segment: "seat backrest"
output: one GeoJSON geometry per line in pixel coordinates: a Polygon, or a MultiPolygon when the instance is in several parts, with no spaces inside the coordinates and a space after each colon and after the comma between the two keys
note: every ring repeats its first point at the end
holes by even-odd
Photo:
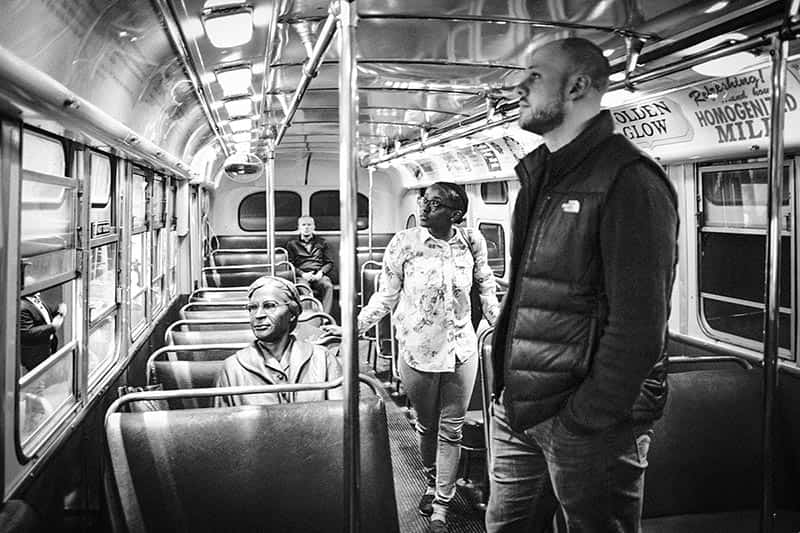
{"type": "MultiPolygon", "coordinates": [[[[761,464],[760,437],[762,371],[726,366],[715,370],[705,369],[668,374],[669,394],[663,417],[654,425],[655,432],[648,456],[649,466],[646,475],[643,516],[647,517],[728,511],[758,508],[760,499],[761,464]]],[[[776,455],[781,456],[783,452],[776,449],[776,455]]]]}
{"type": "MultiPolygon", "coordinates": [[[[216,379],[224,364],[224,359],[211,361],[178,361],[160,360],[152,362],[148,378],[148,384],[161,384],[164,390],[170,390],[214,387],[216,379]]],[[[183,398],[167,400],[170,409],[179,409],[209,407],[213,406],[214,397],[207,398],[183,398]]]]}
{"type": "Polygon", "coordinates": [[[194,302],[184,305],[179,312],[181,319],[189,320],[239,319],[242,320],[248,320],[248,313],[245,307],[246,301],[232,303],[212,303],[194,302]]]}
{"type": "Polygon", "coordinates": [[[316,298],[312,296],[306,295],[301,295],[300,301],[303,311],[318,312],[324,312],[323,304],[316,298]]]}
{"type": "Polygon", "coordinates": [[[247,302],[247,287],[242,287],[235,290],[228,289],[224,290],[213,288],[203,288],[193,291],[189,299],[190,302],[224,303],[233,302],[247,302]]]}
{"type": "Polygon", "coordinates": [[[194,344],[220,344],[247,343],[253,341],[255,337],[248,321],[233,322],[219,322],[178,320],[168,327],[165,333],[165,344],[189,345],[194,344]]]}
{"type": "Polygon", "coordinates": [[[217,250],[211,253],[210,264],[214,266],[235,266],[242,265],[265,264],[269,264],[269,254],[264,250],[249,250],[245,251],[229,250],[217,250]]]}
{"type": "MultiPolygon", "coordinates": [[[[109,500],[120,502],[124,522],[130,532],[189,532],[246,531],[325,532],[342,530],[344,525],[343,464],[343,408],[339,400],[275,405],[133,413],[112,413],[106,419],[106,434],[114,482],[109,500]]],[[[360,530],[366,532],[398,532],[398,525],[385,408],[380,399],[368,398],[360,402],[360,530]]]]}
{"type": "Polygon", "coordinates": [[[319,328],[323,325],[336,323],[332,317],[326,313],[316,312],[304,312],[299,318],[293,333],[297,339],[312,342],[318,339],[322,336],[322,330],[319,328]]]}

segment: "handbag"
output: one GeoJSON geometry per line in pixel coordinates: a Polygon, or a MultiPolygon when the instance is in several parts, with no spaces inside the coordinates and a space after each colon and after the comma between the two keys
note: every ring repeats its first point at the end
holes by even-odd
{"type": "Polygon", "coordinates": [[[470,291],[469,298],[470,302],[471,320],[473,327],[476,331],[483,316],[482,305],[480,297],[480,287],[475,283],[474,270],[477,264],[473,247],[472,242],[464,228],[458,228],[458,229],[462,237],[467,244],[469,250],[473,258],[474,263],[472,281],[470,287],[470,291]]]}

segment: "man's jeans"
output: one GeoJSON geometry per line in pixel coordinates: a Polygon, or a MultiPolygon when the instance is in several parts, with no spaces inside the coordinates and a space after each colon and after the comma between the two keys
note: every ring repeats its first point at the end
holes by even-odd
{"type": "Polygon", "coordinates": [[[478,357],[473,357],[462,363],[457,364],[454,372],[423,372],[412,369],[401,356],[399,363],[399,372],[409,398],[417,413],[417,422],[416,427],[419,437],[419,445],[427,482],[429,487],[436,487],[435,502],[443,504],[447,504],[455,494],[463,426],[466,412],[472,393],[477,371],[478,357]]]}
{"type": "Polygon", "coordinates": [[[520,433],[511,430],[502,403],[495,402],[492,423],[492,460],[490,480],[490,497],[486,517],[487,533],[547,531],[553,524],[553,516],[560,505],[568,532],[640,532],[642,500],[648,449],[653,432],[651,424],[623,424],[591,435],[577,435],[566,429],[556,416],[520,433]]]}

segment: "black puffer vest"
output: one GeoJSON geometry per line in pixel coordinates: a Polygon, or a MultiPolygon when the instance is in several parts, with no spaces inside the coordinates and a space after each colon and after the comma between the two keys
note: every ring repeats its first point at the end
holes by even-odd
{"type": "MultiPolygon", "coordinates": [[[[572,161],[564,174],[551,179],[537,191],[533,185],[519,193],[530,197],[518,200],[516,210],[525,209],[529,216],[515,214],[515,231],[525,231],[524,221],[528,221],[526,239],[514,243],[512,250],[512,285],[497,323],[493,347],[495,394],[504,389],[504,403],[513,429],[524,430],[557,414],[588,373],[608,312],[599,242],[599,228],[606,198],[622,168],[636,161],[648,161],[666,182],[665,173],[622,135],[611,134],[610,117],[600,115],[589,128],[605,135],[588,135],[585,131],[578,140],[586,140],[582,157],[572,161]]],[[[657,364],[647,381],[661,405],[651,407],[657,411],[651,418],[658,418],[666,397],[666,371],[663,364],[657,364]]],[[[516,169],[522,180],[527,177],[524,159],[516,169]]],[[[645,388],[636,403],[649,401],[645,388]]]]}

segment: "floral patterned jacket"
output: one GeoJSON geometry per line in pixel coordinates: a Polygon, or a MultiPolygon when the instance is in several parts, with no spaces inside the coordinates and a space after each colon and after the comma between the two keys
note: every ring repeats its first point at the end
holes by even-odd
{"type": "Polygon", "coordinates": [[[470,291],[473,281],[479,285],[483,312],[490,324],[494,324],[499,309],[493,272],[489,266],[486,241],[481,233],[469,228],[457,228],[453,237],[448,241],[437,239],[425,228],[415,227],[397,233],[388,244],[384,257],[379,289],[371,298],[358,317],[359,333],[363,333],[390,311],[394,311],[393,318],[400,355],[414,369],[427,372],[453,372],[457,362],[463,362],[477,355],[477,337],[471,322],[470,291]],[[471,240],[471,246],[465,240],[471,240]]]}

